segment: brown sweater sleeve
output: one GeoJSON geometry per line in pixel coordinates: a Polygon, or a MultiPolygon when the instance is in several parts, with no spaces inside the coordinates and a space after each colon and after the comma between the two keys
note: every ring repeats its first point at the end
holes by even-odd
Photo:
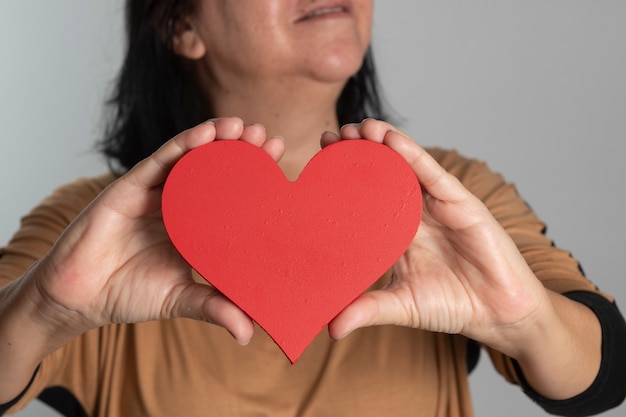
{"type": "MultiPolygon", "coordinates": [[[[79,213],[115,178],[111,175],[105,175],[100,177],[89,179],[81,179],[57,189],[29,213],[22,218],[20,228],[5,246],[0,249],[0,287],[22,276],[32,265],[46,254],[61,234],[79,213]]],[[[34,378],[29,389],[10,411],[17,411],[38,395],[45,385],[51,381],[62,380],[59,372],[63,367],[65,355],[72,354],[85,350],[83,344],[94,344],[95,336],[77,339],[73,344],[72,349],[68,347],[57,351],[44,360],[34,378]]],[[[62,376],[64,381],[71,377],[76,378],[75,375],[62,376]]],[[[91,346],[93,350],[98,346],[91,346]]],[[[89,389],[84,385],[85,390],[89,389]]]]}
{"type": "MultiPolygon", "coordinates": [[[[526,260],[540,280],[549,288],[562,293],[579,290],[598,292],[594,285],[583,276],[576,261],[566,252],[556,248],[544,234],[544,225],[517,193],[514,186],[505,182],[501,176],[490,171],[485,164],[464,158],[457,153],[434,149],[431,153],[447,170],[460,179],[467,188],[481,199],[512,237],[526,260]]],[[[81,180],[58,189],[22,220],[21,228],[4,248],[0,249],[0,286],[20,277],[35,262],[47,252],[70,222],[114,179],[111,175],[94,179],[81,180]]],[[[52,355],[43,362],[32,386],[12,411],[16,410],[35,397],[46,384],[53,383],[70,386],[85,408],[92,409],[97,401],[99,386],[92,374],[97,373],[101,363],[107,363],[106,354],[113,355],[121,350],[109,345],[125,338],[120,332],[128,331],[127,326],[108,326],[88,333],[52,355]],[[69,360],[81,366],[71,367],[63,366],[69,360]]],[[[492,350],[490,354],[495,366],[509,381],[519,383],[512,361],[504,355],[492,350]]]]}
{"type": "Polygon", "coordinates": [[[91,179],[81,179],[58,188],[29,213],[21,219],[21,224],[19,229],[5,246],[0,249],[0,287],[23,275],[30,266],[46,254],[64,230],[83,209],[114,179],[110,174],[91,179]]]}
{"type": "MultiPolygon", "coordinates": [[[[446,170],[461,180],[465,187],[482,201],[512,238],[532,270],[545,287],[559,293],[565,293],[575,291],[587,291],[599,293],[612,302],[608,295],[600,293],[593,283],[584,276],[578,263],[569,252],[557,248],[545,234],[545,225],[535,214],[518,193],[514,185],[506,182],[502,176],[490,170],[484,162],[464,158],[454,151],[446,151],[434,148],[431,153],[446,170]]],[[[492,349],[487,349],[496,368],[509,382],[520,383],[511,359],[492,349]]]]}

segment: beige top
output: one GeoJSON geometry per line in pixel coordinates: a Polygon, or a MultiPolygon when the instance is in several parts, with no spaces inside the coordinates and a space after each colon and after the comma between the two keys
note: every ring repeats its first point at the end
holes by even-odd
{"type": "MultiPolygon", "coordinates": [[[[340,342],[332,342],[324,330],[308,347],[295,365],[291,364],[270,338],[259,328],[248,347],[241,347],[222,328],[186,319],[128,325],[112,325],[88,332],[46,358],[26,395],[11,411],[19,410],[47,386],[62,386],[68,388],[92,416],[343,416],[436,416],[465,417],[473,415],[466,370],[466,338],[392,326],[374,327],[358,330],[340,342]]],[[[484,202],[513,238],[532,269],[547,287],[559,292],[578,290],[596,291],[594,285],[581,275],[576,261],[567,253],[556,248],[542,233],[544,225],[518,195],[513,185],[505,183],[501,176],[492,172],[482,163],[464,158],[456,153],[436,149],[431,151],[438,161],[484,202]]],[[[97,178],[83,179],[58,189],[22,220],[22,226],[7,246],[0,250],[0,285],[4,284],[22,275],[31,264],[45,254],[67,225],[114,177],[107,175],[97,178]]],[[[517,381],[510,361],[498,352],[489,351],[494,365],[510,381],[517,381]]]]}

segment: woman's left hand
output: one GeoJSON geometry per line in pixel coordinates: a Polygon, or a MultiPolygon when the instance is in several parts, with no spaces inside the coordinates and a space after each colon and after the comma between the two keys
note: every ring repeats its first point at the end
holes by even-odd
{"type": "Polygon", "coordinates": [[[421,183],[423,191],[423,213],[419,231],[406,251],[393,267],[392,279],[385,288],[365,293],[354,301],[329,324],[331,337],[342,338],[354,329],[371,325],[390,324],[406,326],[437,332],[460,334],[490,345],[504,352],[514,353],[519,337],[524,337],[524,329],[533,329],[536,322],[544,317],[551,304],[548,292],[534,275],[512,240],[484,205],[453,176],[446,171],[423,149],[414,141],[387,123],[369,119],[360,124],[343,126],[340,137],[327,133],[322,138],[323,145],[339,140],[360,138],[383,143],[401,154],[410,165],[421,183]]]}
{"type": "Polygon", "coordinates": [[[447,172],[423,149],[411,139],[387,123],[369,119],[360,124],[344,126],[339,137],[331,133],[322,135],[322,147],[337,140],[364,139],[386,144],[406,159],[420,181],[423,193],[423,212],[418,232],[406,251],[392,267],[392,278],[384,288],[364,293],[344,309],[328,326],[330,336],[338,340],[359,327],[386,324],[408,326],[429,331],[464,335],[517,359],[526,380],[536,391],[548,398],[557,399],[571,398],[587,389],[597,376],[600,365],[602,340],[600,325],[594,313],[585,306],[544,288],[532,271],[510,237],[482,202],[466,189],[457,178],[447,172]]]}

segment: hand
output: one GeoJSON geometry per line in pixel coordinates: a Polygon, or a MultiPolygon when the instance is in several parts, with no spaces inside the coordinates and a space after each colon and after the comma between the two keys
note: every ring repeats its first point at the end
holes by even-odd
{"type": "Polygon", "coordinates": [[[386,324],[408,326],[436,332],[459,333],[509,352],[516,348],[514,342],[521,329],[529,327],[541,316],[549,301],[547,292],[531,271],[512,240],[481,202],[461,185],[458,180],[447,172],[424,150],[411,139],[387,123],[367,119],[361,124],[344,126],[339,137],[329,133],[322,136],[322,146],[338,140],[363,138],[385,144],[403,156],[413,169],[423,188],[424,198],[423,215],[417,235],[406,251],[393,267],[392,279],[385,288],[363,294],[352,303],[329,324],[331,337],[340,338],[357,328],[371,325],[386,324]]]}
{"type": "Polygon", "coordinates": [[[71,326],[74,334],[110,323],[133,322],[183,317],[205,320],[225,327],[241,343],[246,343],[252,335],[253,326],[250,318],[211,286],[194,282],[190,268],[174,248],[165,232],[160,211],[162,186],[171,168],[190,149],[215,140],[224,139],[237,139],[252,143],[268,152],[275,160],[279,160],[284,148],[282,141],[276,138],[266,139],[265,128],[259,125],[247,126],[238,118],[223,118],[209,121],[181,133],[112,184],[87,207],[68,228],[50,251],[26,277],[30,280],[34,279],[40,296],[47,308],[71,326]]]}

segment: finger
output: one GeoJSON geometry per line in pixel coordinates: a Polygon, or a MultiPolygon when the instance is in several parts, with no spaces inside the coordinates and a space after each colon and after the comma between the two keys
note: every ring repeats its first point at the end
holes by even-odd
{"type": "Polygon", "coordinates": [[[438,200],[449,202],[456,202],[469,197],[469,194],[461,184],[456,177],[450,174],[442,167],[437,162],[429,153],[408,136],[398,131],[388,131],[385,135],[383,143],[399,153],[407,162],[415,173],[424,189],[433,197],[438,200]]]}
{"type": "Polygon", "coordinates": [[[244,124],[242,119],[237,117],[221,117],[223,118],[212,119],[216,129],[216,139],[223,140],[240,139],[244,131],[244,124]]]}
{"type": "Polygon", "coordinates": [[[380,290],[365,293],[360,296],[349,305],[329,323],[328,328],[329,334],[333,339],[338,340],[345,337],[356,329],[376,325],[408,325],[413,324],[411,318],[407,316],[406,311],[400,308],[401,304],[396,295],[392,292],[380,290]]]}
{"type": "Polygon", "coordinates": [[[236,340],[239,344],[246,345],[250,340],[254,331],[254,327],[251,318],[217,290],[211,286],[195,283],[185,287],[174,299],[173,317],[183,317],[200,320],[218,325],[225,328],[236,340]]]}
{"type": "Polygon", "coordinates": [[[390,131],[396,131],[397,129],[390,124],[379,120],[369,118],[362,121],[358,126],[358,130],[361,138],[380,143],[382,143],[384,139],[385,134],[390,131]]]}
{"type": "Polygon", "coordinates": [[[266,139],[266,130],[264,126],[260,124],[255,124],[251,125],[244,126],[243,131],[240,137],[241,140],[255,145],[260,147],[264,143],[266,139]]]}
{"type": "Polygon", "coordinates": [[[261,146],[261,150],[262,149],[266,152],[277,162],[281,159],[284,154],[285,148],[285,144],[283,138],[278,136],[267,139],[261,146]]]}
{"type": "Polygon", "coordinates": [[[357,139],[361,139],[361,135],[359,131],[358,124],[354,123],[350,123],[352,124],[347,124],[341,127],[340,131],[340,135],[339,135],[341,140],[357,139]]]}
{"type": "Polygon", "coordinates": [[[320,142],[321,148],[325,148],[327,146],[340,140],[340,137],[336,134],[332,132],[328,131],[326,131],[321,135],[320,142]]]}
{"type": "Polygon", "coordinates": [[[386,122],[370,118],[368,118],[357,124],[349,124],[344,126],[341,131],[341,139],[364,139],[381,143],[383,142],[385,134],[390,131],[400,131],[392,125],[386,122]]]}
{"type": "Polygon", "coordinates": [[[175,163],[186,153],[192,149],[212,141],[216,139],[216,127],[213,121],[208,121],[190,129],[184,131],[163,145],[149,157],[139,163],[124,176],[122,177],[129,184],[135,187],[146,188],[151,188],[159,185],[163,183],[175,163]]]}

